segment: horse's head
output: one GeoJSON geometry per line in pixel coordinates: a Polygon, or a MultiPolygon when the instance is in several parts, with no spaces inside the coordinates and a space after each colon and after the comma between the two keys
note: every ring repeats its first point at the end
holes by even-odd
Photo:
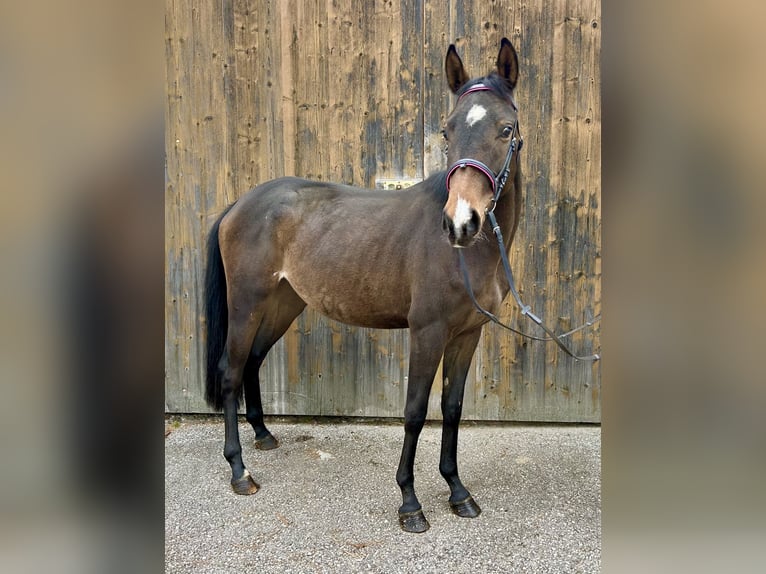
{"type": "Polygon", "coordinates": [[[518,76],[518,61],[516,51],[507,39],[503,37],[497,60],[497,70],[484,78],[470,80],[457,53],[454,45],[450,45],[445,59],[445,69],[449,87],[459,98],[446,122],[444,136],[448,143],[447,156],[449,167],[447,178],[448,197],[443,214],[443,227],[448,231],[451,244],[455,247],[466,247],[472,244],[483,225],[487,211],[493,207],[507,181],[511,186],[518,164],[515,158],[520,142],[516,107],[513,98],[513,92],[518,76]]]}

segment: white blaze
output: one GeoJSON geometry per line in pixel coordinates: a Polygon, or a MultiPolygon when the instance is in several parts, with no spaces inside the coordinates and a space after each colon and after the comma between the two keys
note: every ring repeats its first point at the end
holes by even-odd
{"type": "Polygon", "coordinates": [[[470,128],[472,126],[477,122],[484,118],[487,114],[487,110],[481,105],[476,104],[471,107],[466,117],[466,122],[470,128]]]}
{"type": "Polygon", "coordinates": [[[471,209],[468,202],[458,195],[457,206],[456,205],[455,216],[453,222],[456,230],[459,234],[458,230],[462,230],[463,226],[469,222],[471,218],[471,209]]]}

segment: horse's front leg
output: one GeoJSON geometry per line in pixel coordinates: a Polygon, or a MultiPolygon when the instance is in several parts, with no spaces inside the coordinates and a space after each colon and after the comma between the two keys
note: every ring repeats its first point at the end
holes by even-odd
{"type": "Polygon", "coordinates": [[[459,516],[472,518],[478,516],[481,510],[461,481],[458,475],[457,458],[458,428],[461,416],[465,384],[471,361],[481,333],[481,327],[472,331],[460,335],[448,343],[444,353],[442,401],[443,427],[440,463],[440,471],[450,488],[451,494],[449,501],[452,511],[459,516]]]}
{"type": "Polygon", "coordinates": [[[414,489],[414,463],[418,439],[426,419],[428,400],[432,384],[444,347],[444,338],[443,331],[436,327],[416,330],[411,329],[410,354],[407,395],[405,410],[405,435],[402,452],[396,477],[402,493],[403,504],[399,509],[399,520],[401,528],[406,531],[418,533],[425,532],[430,526],[423,513],[414,489]]]}

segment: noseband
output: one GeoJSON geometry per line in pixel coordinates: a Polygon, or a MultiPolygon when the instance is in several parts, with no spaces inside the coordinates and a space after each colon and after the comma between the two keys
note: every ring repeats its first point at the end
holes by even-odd
{"type": "MultiPolygon", "coordinates": [[[[463,158],[459,159],[451,165],[447,173],[446,182],[447,189],[449,194],[450,180],[453,173],[459,169],[466,167],[472,167],[478,170],[486,176],[490,182],[492,189],[493,197],[487,212],[493,211],[510,173],[510,167],[514,154],[522,149],[523,141],[519,133],[518,140],[516,137],[518,130],[518,119],[516,119],[511,132],[514,136],[511,141],[504,163],[500,171],[496,175],[491,168],[481,161],[471,158],[463,158]]],[[[464,97],[471,93],[483,91],[494,91],[492,88],[482,83],[478,83],[467,90],[458,98],[458,102],[464,97]]],[[[517,111],[515,104],[511,101],[508,101],[515,111],[517,111]]]]}

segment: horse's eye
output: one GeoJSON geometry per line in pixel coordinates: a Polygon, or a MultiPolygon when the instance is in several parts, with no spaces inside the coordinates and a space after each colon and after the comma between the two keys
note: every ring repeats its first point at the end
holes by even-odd
{"type": "Polygon", "coordinates": [[[503,129],[502,133],[502,137],[507,138],[511,136],[513,131],[513,129],[511,126],[507,126],[503,129]]]}

